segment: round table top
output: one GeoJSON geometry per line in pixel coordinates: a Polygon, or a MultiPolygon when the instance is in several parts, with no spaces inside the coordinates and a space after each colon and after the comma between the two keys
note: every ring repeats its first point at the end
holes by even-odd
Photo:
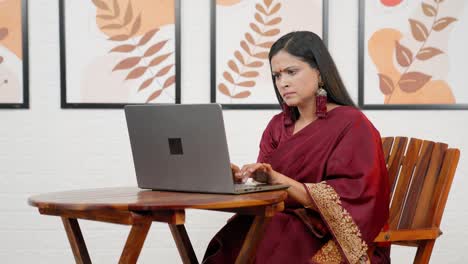
{"type": "Polygon", "coordinates": [[[28,199],[28,203],[32,206],[44,209],[79,210],[106,210],[139,211],[146,211],[170,209],[216,209],[261,206],[283,202],[287,196],[287,192],[283,190],[234,195],[232,194],[218,194],[175,192],[145,190],[134,187],[115,187],[113,188],[106,188],[75,190],[59,192],[41,194],[33,196],[28,199]]]}

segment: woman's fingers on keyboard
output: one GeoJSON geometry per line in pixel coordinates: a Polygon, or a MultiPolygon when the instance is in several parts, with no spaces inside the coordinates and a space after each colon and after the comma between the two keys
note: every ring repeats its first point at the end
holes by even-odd
{"type": "Polygon", "coordinates": [[[244,182],[244,178],[238,173],[235,173],[234,176],[234,181],[237,183],[242,183],[244,182]]]}
{"type": "Polygon", "coordinates": [[[229,165],[231,165],[231,169],[233,172],[234,173],[241,171],[240,170],[240,168],[236,165],[232,163],[229,165]]]}

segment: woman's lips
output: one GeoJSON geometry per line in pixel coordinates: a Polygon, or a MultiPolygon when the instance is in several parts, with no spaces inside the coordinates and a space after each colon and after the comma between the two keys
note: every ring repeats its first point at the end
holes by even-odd
{"type": "Polygon", "coordinates": [[[295,94],[295,92],[288,92],[284,94],[283,93],[283,97],[287,97],[291,95],[295,94]]]}

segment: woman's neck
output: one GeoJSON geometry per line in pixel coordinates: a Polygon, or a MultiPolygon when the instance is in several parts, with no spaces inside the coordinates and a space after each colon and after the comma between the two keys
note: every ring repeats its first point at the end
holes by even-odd
{"type": "Polygon", "coordinates": [[[317,119],[316,112],[316,108],[315,103],[311,103],[300,106],[297,106],[300,116],[298,120],[302,121],[300,122],[308,123],[313,121],[317,119]]]}
{"type": "MultiPolygon", "coordinates": [[[[298,110],[300,114],[298,121],[300,120],[301,123],[309,123],[314,121],[317,119],[315,102],[314,104],[309,104],[304,107],[305,106],[297,106],[298,110]]],[[[339,107],[339,105],[332,103],[327,103],[327,112],[337,107],[339,107]]]]}

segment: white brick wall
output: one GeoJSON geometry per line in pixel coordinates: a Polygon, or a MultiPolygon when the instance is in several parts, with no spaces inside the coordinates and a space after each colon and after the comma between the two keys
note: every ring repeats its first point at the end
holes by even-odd
{"type": "MultiPolygon", "coordinates": [[[[59,64],[58,1],[34,0],[30,1],[30,80],[31,110],[0,110],[0,153],[0,257],[2,263],[74,263],[60,219],[56,217],[40,216],[35,209],[27,205],[26,200],[31,194],[71,189],[132,185],[136,185],[123,112],[119,110],[60,110],[60,79],[59,64]]],[[[461,149],[462,155],[445,212],[442,227],[444,234],[436,244],[431,263],[466,263],[468,258],[464,252],[468,246],[466,239],[468,212],[465,200],[468,196],[464,188],[468,183],[468,164],[466,156],[468,142],[464,137],[468,132],[466,111],[367,111],[366,113],[383,135],[405,135],[444,141],[461,149]]],[[[209,66],[209,0],[182,0],[182,94],[184,103],[208,102],[210,85],[209,66]]],[[[357,98],[357,1],[333,0],[330,5],[330,49],[352,94],[357,98]]],[[[275,111],[225,111],[225,120],[232,161],[239,164],[255,161],[257,153],[257,146],[262,130],[275,111]]],[[[126,226],[114,225],[83,221],[82,228],[92,259],[97,263],[116,263],[129,230],[126,226]]],[[[186,225],[198,257],[202,257],[207,244],[216,231],[223,225],[230,214],[196,211],[188,211],[186,225]]],[[[154,223],[140,257],[140,263],[152,263],[160,259],[164,263],[181,263],[169,231],[165,225],[154,223]]],[[[411,249],[394,248],[392,252],[393,263],[410,263],[411,249]]]]}

